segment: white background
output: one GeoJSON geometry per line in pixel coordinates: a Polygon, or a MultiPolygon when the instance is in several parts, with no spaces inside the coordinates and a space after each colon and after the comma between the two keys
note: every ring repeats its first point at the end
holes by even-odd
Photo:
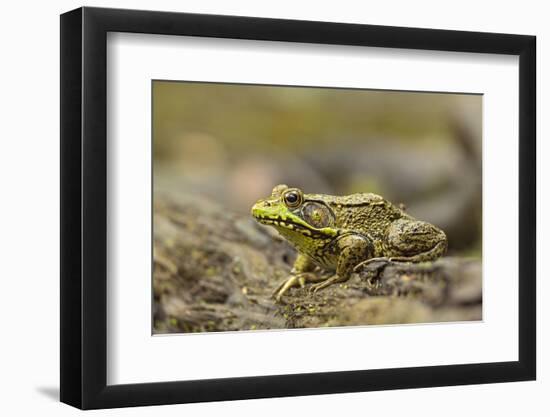
{"type": "Polygon", "coordinates": [[[118,384],[264,375],[507,361],[517,361],[517,310],[518,278],[517,272],[518,168],[518,57],[506,56],[296,44],[235,40],[220,40],[128,34],[111,34],[108,39],[108,221],[110,225],[108,235],[108,384],[118,384]],[[151,156],[151,79],[171,79],[327,86],[350,86],[367,88],[436,91],[483,93],[483,322],[429,324],[410,326],[377,326],[288,331],[215,333],[211,334],[150,337],[151,257],[151,173],[149,169],[151,156]],[[509,240],[502,239],[501,226],[505,223],[510,227],[509,240]],[[506,263],[502,263],[502,253],[509,253],[506,263]],[[177,361],[181,357],[198,359],[193,361],[177,361]],[[208,358],[207,366],[198,358],[208,358]],[[223,356],[218,349],[223,344],[223,356]]]}
{"type": "MultiPolygon", "coordinates": [[[[3,7],[2,38],[2,144],[0,178],[3,194],[0,216],[2,277],[5,282],[0,310],[3,333],[0,359],[2,400],[0,408],[6,416],[36,413],[51,415],[72,415],[78,412],[56,402],[58,387],[59,222],[58,155],[59,107],[59,42],[58,14],[82,4],[71,1],[61,1],[54,4],[10,2],[3,7]]],[[[548,68],[550,31],[543,2],[529,1],[515,2],[510,7],[504,2],[461,1],[447,4],[435,1],[356,3],[343,1],[322,3],[318,2],[277,1],[265,4],[255,1],[186,1],[159,1],[153,2],[137,1],[103,2],[89,1],[87,5],[212,13],[250,15],[378,24],[534,34],[538,35],[538,68],[539,206],[539,259],[550,250],[550,221],[540,213],[550,212],[549,194],[542,187],[550,177],[550,168],[541,166],[541,161],[550,158],[550,147],[540,139],[549,135],[549,122],[542,119],[550,93],[549,84],[540,77],[548,68]]],[[[292,398],[103,411],[93,414],[150,415],[273,415],[306,413],[321,416],[357,410],[371,414],[441,416],[483,415],[549,415],[547,394],[550,390],[550,366],[547,358],[550,330],[546,322],[550,314],[550,307],[541,302],[549,296],[548,267],[541,264],[538,272],[539,352],[538,381],[534,382],[292,398]]]]}

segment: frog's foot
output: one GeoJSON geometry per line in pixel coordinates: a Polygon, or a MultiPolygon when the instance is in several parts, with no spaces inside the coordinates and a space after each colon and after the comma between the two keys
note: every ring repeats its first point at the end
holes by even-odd
{"type": "Polygon", "coordinates": [[[352,269],[356,272],[360,269],[363,269],[374,265],[373,271],[378,275],[381,271],[385,269],[385,267],[389,265],[393,262],[393,258],[383,257],[378,257],[374,258],[371,258],[362,262],[358,264],[352,269]]]}
{"type": "Polygon", "coordinates": [[[334,284],[347,281],[348,277],[343,277],[337,274],[335,274],[323,281],[316,284],[311,285],[309,289],[312,294],[314,294],[318,291],[334,284]]]}
{"type": "Polygon", "coordinates": [[[319,278],[316,274],[309,272],[305,272],[303,273],[299,273],[292,275],[281,283],[277,287],[272,293],[272,297],[275,298],[276,302],[281,302],[283,296],[290,288],[299,286],[303,288],[307,282],[318,282],[319,278]]]}
{"type": "Polygon", "coordinates": [[[354,272],[356,272],[360,269],[364,269],[368,268],[366,272],[367,272],[371,275],[369,279],[376,279],[380,277],[380,276],[388,266],[406,262],[405,258],[391,257],[379,257],[369,259],[360,263],[354,267],[354,272]]]}

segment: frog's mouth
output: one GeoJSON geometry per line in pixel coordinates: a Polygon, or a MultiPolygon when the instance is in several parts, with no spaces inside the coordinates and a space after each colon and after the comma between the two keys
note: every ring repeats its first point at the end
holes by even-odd
{"type": "Polygon", "coordinates": [[[306,230],[310,229],[303,226],[288,219],[283,218],[279,216],[268,216],[260,214],[253,213],[253,215],[257,221],[265,225],[270,225],[274,226],[283,227],[292,230],[299,230],[301,229],[306,230]]]}
{"type": "Polygon", "coordinates": [[[252,210],[252,215],[258,222],[262,224],[297,232],[309,237],[316,238],[331,238],[337,235],[337,233],[334,229],[328,228],[323,228],[321,229],[315,228],[299,218],[300,223],[294,221],[288,218],[277,215],[271,215],[265,214],[260,210],[252,210]]]}
{"type": "Polygon", "coordinates": [[[336,230],[328,227],[324,228],[315,228],[304,220],[297,216],[289,214],[286,210],[282,212],[276,207],[272,206],[273,202],[264,200],[260,200],[251,208],[251,214],[259,223],[277,228],[298,232],[306,236],[320,238],[334,237],[338,234],[336,230]]]}

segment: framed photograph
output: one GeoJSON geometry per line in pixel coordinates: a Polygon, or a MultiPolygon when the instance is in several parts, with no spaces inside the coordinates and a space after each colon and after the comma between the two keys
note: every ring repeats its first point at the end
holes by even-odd
{"type": "Polygon", "coordinates": [[[535,259],[536,247],[535,40],[532,36],[242,17],[94,8],[85,7],[61,15],[61,401],[82,409],[101,408],[533,380],[536,374],[535,259]]]}

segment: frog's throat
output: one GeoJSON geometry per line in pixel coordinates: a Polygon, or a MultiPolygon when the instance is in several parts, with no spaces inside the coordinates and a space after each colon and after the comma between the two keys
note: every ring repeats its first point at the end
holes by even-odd
{"type": "Polygon", "coordinates": [[[319,236],[328,237],[333,237],[337,236],[337,230],[328,227],[322,228],[315,228],[300,218],[295,216],[289,216],[285,214],[268,213],[262,210],[254,210],[253,215],[257,221],[263,224],[273,226],[277,228],[283,228],[299,232],[307,236],[315,237],[319,236]]]}

